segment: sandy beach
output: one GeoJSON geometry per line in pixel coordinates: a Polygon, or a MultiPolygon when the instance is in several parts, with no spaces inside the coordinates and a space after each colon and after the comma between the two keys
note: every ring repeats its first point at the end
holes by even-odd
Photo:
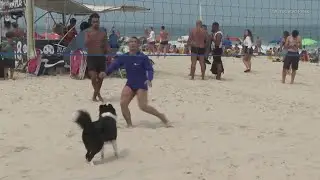
{"type": "Polygon", "coordinates": [[[66,76],[44,77],[31,77],[21,73],[16,81],[0,81],[0,180],[100,180],[104,179],[113,180],[241,180],[311,180],[320,179],[320,147],[319,143],[320,111],[320,67],[310,63],[301,63],[294,85],[280,83],[282,63],[273,63],[265,57],[253,58],[253,72],[249,74],[242,73],[244,69],[241,59],[233,58],[223,58],[225,69],[222,81],[217,81],[207,70],[208,78],[204,81],[200,80],[200,66],[197,66],[197,80],[191,81],[188,76],[190,62],[189,57],[170,57],[158,59],[154,58],[156,71],[153,87],[150,91],[150,103],[164,112],[173,123],[174,128],[164,128],[158,119],[140,111],[136,105],[136,99],[131,104],[132,121],[137,127],[133,129],[127,129],[119,107],[119,97],[126,79],[109,78],[104,81],[102,95],[115,106],[119,115],[118,125],[119,129],[118,144],[120,152],[120,159],[114,159],[112,146],[106,146],[105,160],[101,162],[99,156],[95,157],[96,166],[92,167],[85,163],[85,149],[81,141],[81,130],[72,120],[72,113],[77,109],[87,109],[95,120],[97,117],[99,103],[90,102],[91,92],[90,80],[74,80],[66,76]]]}

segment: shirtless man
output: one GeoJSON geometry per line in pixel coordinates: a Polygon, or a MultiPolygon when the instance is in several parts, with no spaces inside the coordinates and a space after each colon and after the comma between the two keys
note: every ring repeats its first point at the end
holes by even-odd
{"type": "Polygon", "coordinates": [[[166,56],[167,50],[168,50],[169,34],[165,29],[165,26],[161,26],[160,35],[160,44],[158,50],[158,57],[159,59],[160,52],[163,51],[164,55],[164,59],[166,56]]]}
{"type": "Polygon", "coordinates": [[[85,44],[87,48],[88,54],[87,61],[87,65],[92,84],[94,90],[92,100],[97,102],[97,98],[101,101],[103,102],[103,99],[100,93],[100,90],[103,82],[103,78],[99,78],[99,74],[104,72],[106,68],[106,55],[108,51],[107,36],[106,32],[100,31],[99,27],[100,23],[100,17],[97,13],[93,13],[90,17],[91,26],[85,34],[85,44]]]}
{"type": "Polygon", "coordinates": [[[202,21],[198,20],[196,23],[196,27],[191,30],[188,41],[188,45],[191,46],[191,71],[190,69],[191,80],[194,80],[194,77],[196,68],[197,58],[199,58],[199,60],[201,68],[201,74],[202,80],[204,80],[205,74],[205,65],[204,58],[206,51],[206,46],[205,42],[209,41],[208,40],[207,37],[208,37],[206,32],[202,27],[202,21]]]}

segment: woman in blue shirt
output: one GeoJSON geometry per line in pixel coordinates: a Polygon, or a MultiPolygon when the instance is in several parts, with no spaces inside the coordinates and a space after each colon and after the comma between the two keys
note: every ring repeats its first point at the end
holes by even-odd
{"type": "Polygon", "coordinates": [[[145,112],[153,115],[159,118],[167,127],[171,127],[165,115],[161,113],[156,109],[148,104],[148,87],[152,86],[151,82],[153,79],[153,75],[154,71],[150,61],[148,57],[139,51],[139,40],[135,37],[131,37],[128,44],[129,48],[129,53],[119,56],[107,69],[106,73],[101,76],[110,75],[114,71],[121,67],[125,67],[127,77],[127,81],[125,86],[122,91],[120,104],[123,116],[127,123],[128,127],[133,127],[131,119],[131,115],[130,111],[128,107],[134,96],[137,96],[138,104],[140,109],[145,112]]]}

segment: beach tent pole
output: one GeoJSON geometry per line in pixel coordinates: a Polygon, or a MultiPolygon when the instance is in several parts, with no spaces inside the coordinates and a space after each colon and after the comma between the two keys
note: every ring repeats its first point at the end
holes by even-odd
{"type": "Polygon", "coordinates": [[[34,31],[34,0],[26,0],[26,7],[25,12],[27,24],[27,58],[28,60],[32,59],[36,57],[35,48],[34,31]]]}

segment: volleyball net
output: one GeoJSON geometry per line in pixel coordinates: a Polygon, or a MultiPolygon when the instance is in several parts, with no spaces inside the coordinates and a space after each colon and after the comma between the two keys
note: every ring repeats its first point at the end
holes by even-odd
{"type": "MultiPolygon", "coordinates": [[[[106,28],[109,33],[112,30],[119,31],[121,36],[145,36],[144,32],[145,28],[153,27],[158,40],[159,31],[161,26],[165,26],[170,35],[170,44],[183,45],[178,43],[188,36],[191,28],[195,26],[196,20],[202,20],[204,24],[208,25],[209,33],[211,30],[211,25],[214,21],[219,23],[226,39],[227,36],[233,45],[240,43],[243,38],[244,29],[251,29],[255,40],[259,37],[264,45],[269,48],[268,44],[279,44],[283,31],[291,31],[295,29],[299,31],[301,36],[307,40],[302,44],[306,47],[311,47],[315,49],[318,45],[319,37],[320,33],[319,28],[319,16],[320,2],[317,0],[254,0],[77,0],[80,4],[93,5],[90,7],[98,6],[101,8],[94,7],[98,11],[103,7],[120,7],[124,5],[145,8],[144,10],[131,10],[127,12],[121,10],[107,11],[100,13],[101,26],[106,28]]],[[[64,17],[57,13],[53,13],[42,16],[47,11],[55,11],[58,5],[60,8],[59,13],[65,12],[78,20],[76,28],[79,32],[81,21],[88,21],[87,16],[73,16],[72,14],[73,10],[69,3],[70,0],[56,1],[56,6],[49,2],[46,7],[47,0],[35,0],[35,2],[41,2],[41,9],[37,8],[35,11],[35,20],[39,19],[35,24],[36,31],[40,34],[52,31],[52,27],[57,23],[64,23],[68,24],[69,16],[64,17]]],[[[18,23],[25,24],[24,18],[19,18],[18,23]]],[[[11,0],[19,2],[20,0],[11,0]]]]}

